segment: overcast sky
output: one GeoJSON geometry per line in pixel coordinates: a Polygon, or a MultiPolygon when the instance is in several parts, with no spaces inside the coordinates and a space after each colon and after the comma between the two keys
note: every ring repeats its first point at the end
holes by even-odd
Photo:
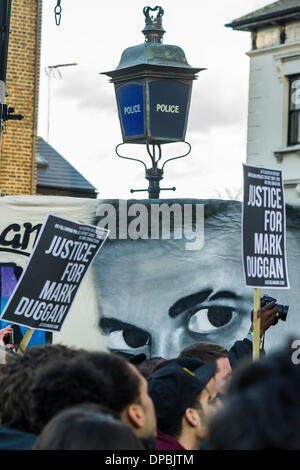
{"type": "MultiPolygon", "coordinates": [[[[246,53],[251,47],[250,33],[234,31],[224,26],[228,22],[268,4],[268,0],[216,0],[212,1],[196,0],[164,0],[154,3],[143,0],[112,0],[105,2],[98,0],[61,0],[62,14],[60,26],[56,26],[54,16],[55,0],[43,0],[39,120],[38,134],[47,141],[48,126],[48,114],[50,119],[49,143],[82,173],[98,190],[100,198],[131,198],[130,188],[147,188],[147,182],[144,177],[144,167],[138,163],[118,158],[115,153],[115,148],[122,140],[113,86],[107,77],[98,73],[115,69],[119,62],[123,49],[144,42],[142,31],[144,24],[143,7],[160,5],[164,8],[163,25],[165,30],[164,43],[180,46],[184,51],[190,66],[208,68],[198,74],[198,80],[194,81],[186,139],[192,146],[191,155],[167,164],[161,187],[177,187],[176,192],[162,191],[160,197],[201,198],[217,197],[228,188],[235,194],[242,185],[242,163],[246,158],[248,83],[249,59],[246,53]],[[77,62],[77,66],[60,68],[61,78],[57,75],[51,79],[50,108],[48,112],[48,80],[45,70],[47,66],[77,62]]],[[[171,144],[162,146],[163,156],[168,157],[180,155],[186,151],[185,144],[171,144]]],[[[127,145],[124,152],[128,157],[146,155],[143,145],[127,145]]],[[[148,193],[135,193],[134,198],[148,198],[148,193]]]]}

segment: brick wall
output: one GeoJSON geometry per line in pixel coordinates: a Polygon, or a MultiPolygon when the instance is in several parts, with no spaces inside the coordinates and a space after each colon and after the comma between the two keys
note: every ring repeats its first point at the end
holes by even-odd
{"type": "Polygon", "coordinates": [[[36,194],[36,166],[37,144],[37,121],[39,81],[40,41],[41,19],[40,21],[41,0],[12,0],[8,57],[6,88],[8,95],[5,102],[14,108],[16,113],[24,115],[24,119],[20,121],[6,121],[6,131],[3,137],[0,167],[0,190],[7,195],[36,194]]]}

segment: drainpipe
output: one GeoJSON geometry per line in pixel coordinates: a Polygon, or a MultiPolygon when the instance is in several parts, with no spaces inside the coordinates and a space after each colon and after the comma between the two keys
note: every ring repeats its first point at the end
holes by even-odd
{"type": "Polygon", "coordinates": [[[31,169],[31,181],[30,194],[33,195],[35,191],[35,173],[37,162],[36,164],[37,142],[37,130],[38,110],[39,88],[40,64],[40,57],[41,35],[41,30],[42,8],[42,0],[37,0],[37,8],[36,31],[36,35],[35,58],[35,74],[34,81],[35,79],[34,94],[33,122],[32,129],[32,146],[31,169]]]}

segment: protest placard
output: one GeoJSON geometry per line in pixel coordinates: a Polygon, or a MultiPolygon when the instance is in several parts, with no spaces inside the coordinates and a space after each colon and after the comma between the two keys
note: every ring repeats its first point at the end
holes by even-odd
{"type": "Polygon", "coordinates": [[[289,288],[286,253],[286,233],[284,193],[281,170],[252,166],[244,164],[244,192],[243,215],[242,221],[243,225],[242,231],[243,237],[243,261],[246,286],[257,288],[289,288]]]}
{"type": "Polygon", "coordinates": [[[72,221],[52,214],[48,214],[41,229],[27,264],[16,286],[1,315],[1,319],[16,324],[25,326],[33,330],[36,329],[57,332],[61,330],[64,321],[77,293],[79,287],[91,263],[103,245],[110,231],[91,225],[72,221]]]}
{"type": "Polygon", "coordinates": [[[244,164],[244,198],[243,203],[242,230],[243,262],[245,282],[247,287],[254,287],[253,326],[253,359],[260,359],[260,346],[261,328],[260,324],[261,288],[289,288],[286,254],[286,223],[283,182],[281,170],[252,166],[244,164]]]}

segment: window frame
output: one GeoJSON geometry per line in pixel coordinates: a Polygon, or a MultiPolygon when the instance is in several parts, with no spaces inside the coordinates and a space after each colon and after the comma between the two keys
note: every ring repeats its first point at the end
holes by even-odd
{"type": "Polygon", "coordinates": [[[297,78],[300,82],[300,73],[295,74],[291,75],[287,78],[289,79],[289,83],[288,104],[288,140],[287,145],[290,146],[300,145],[300,129],[299,127],[299,132],[298,139],[296,142],[292,142],[291,136],[292,130],[292,117],[295,113],[299,115],[299,122],[300,120],[300,106],[299,109],[291,109],[291,100],[292,88],[292,84],[297,78]]]}

